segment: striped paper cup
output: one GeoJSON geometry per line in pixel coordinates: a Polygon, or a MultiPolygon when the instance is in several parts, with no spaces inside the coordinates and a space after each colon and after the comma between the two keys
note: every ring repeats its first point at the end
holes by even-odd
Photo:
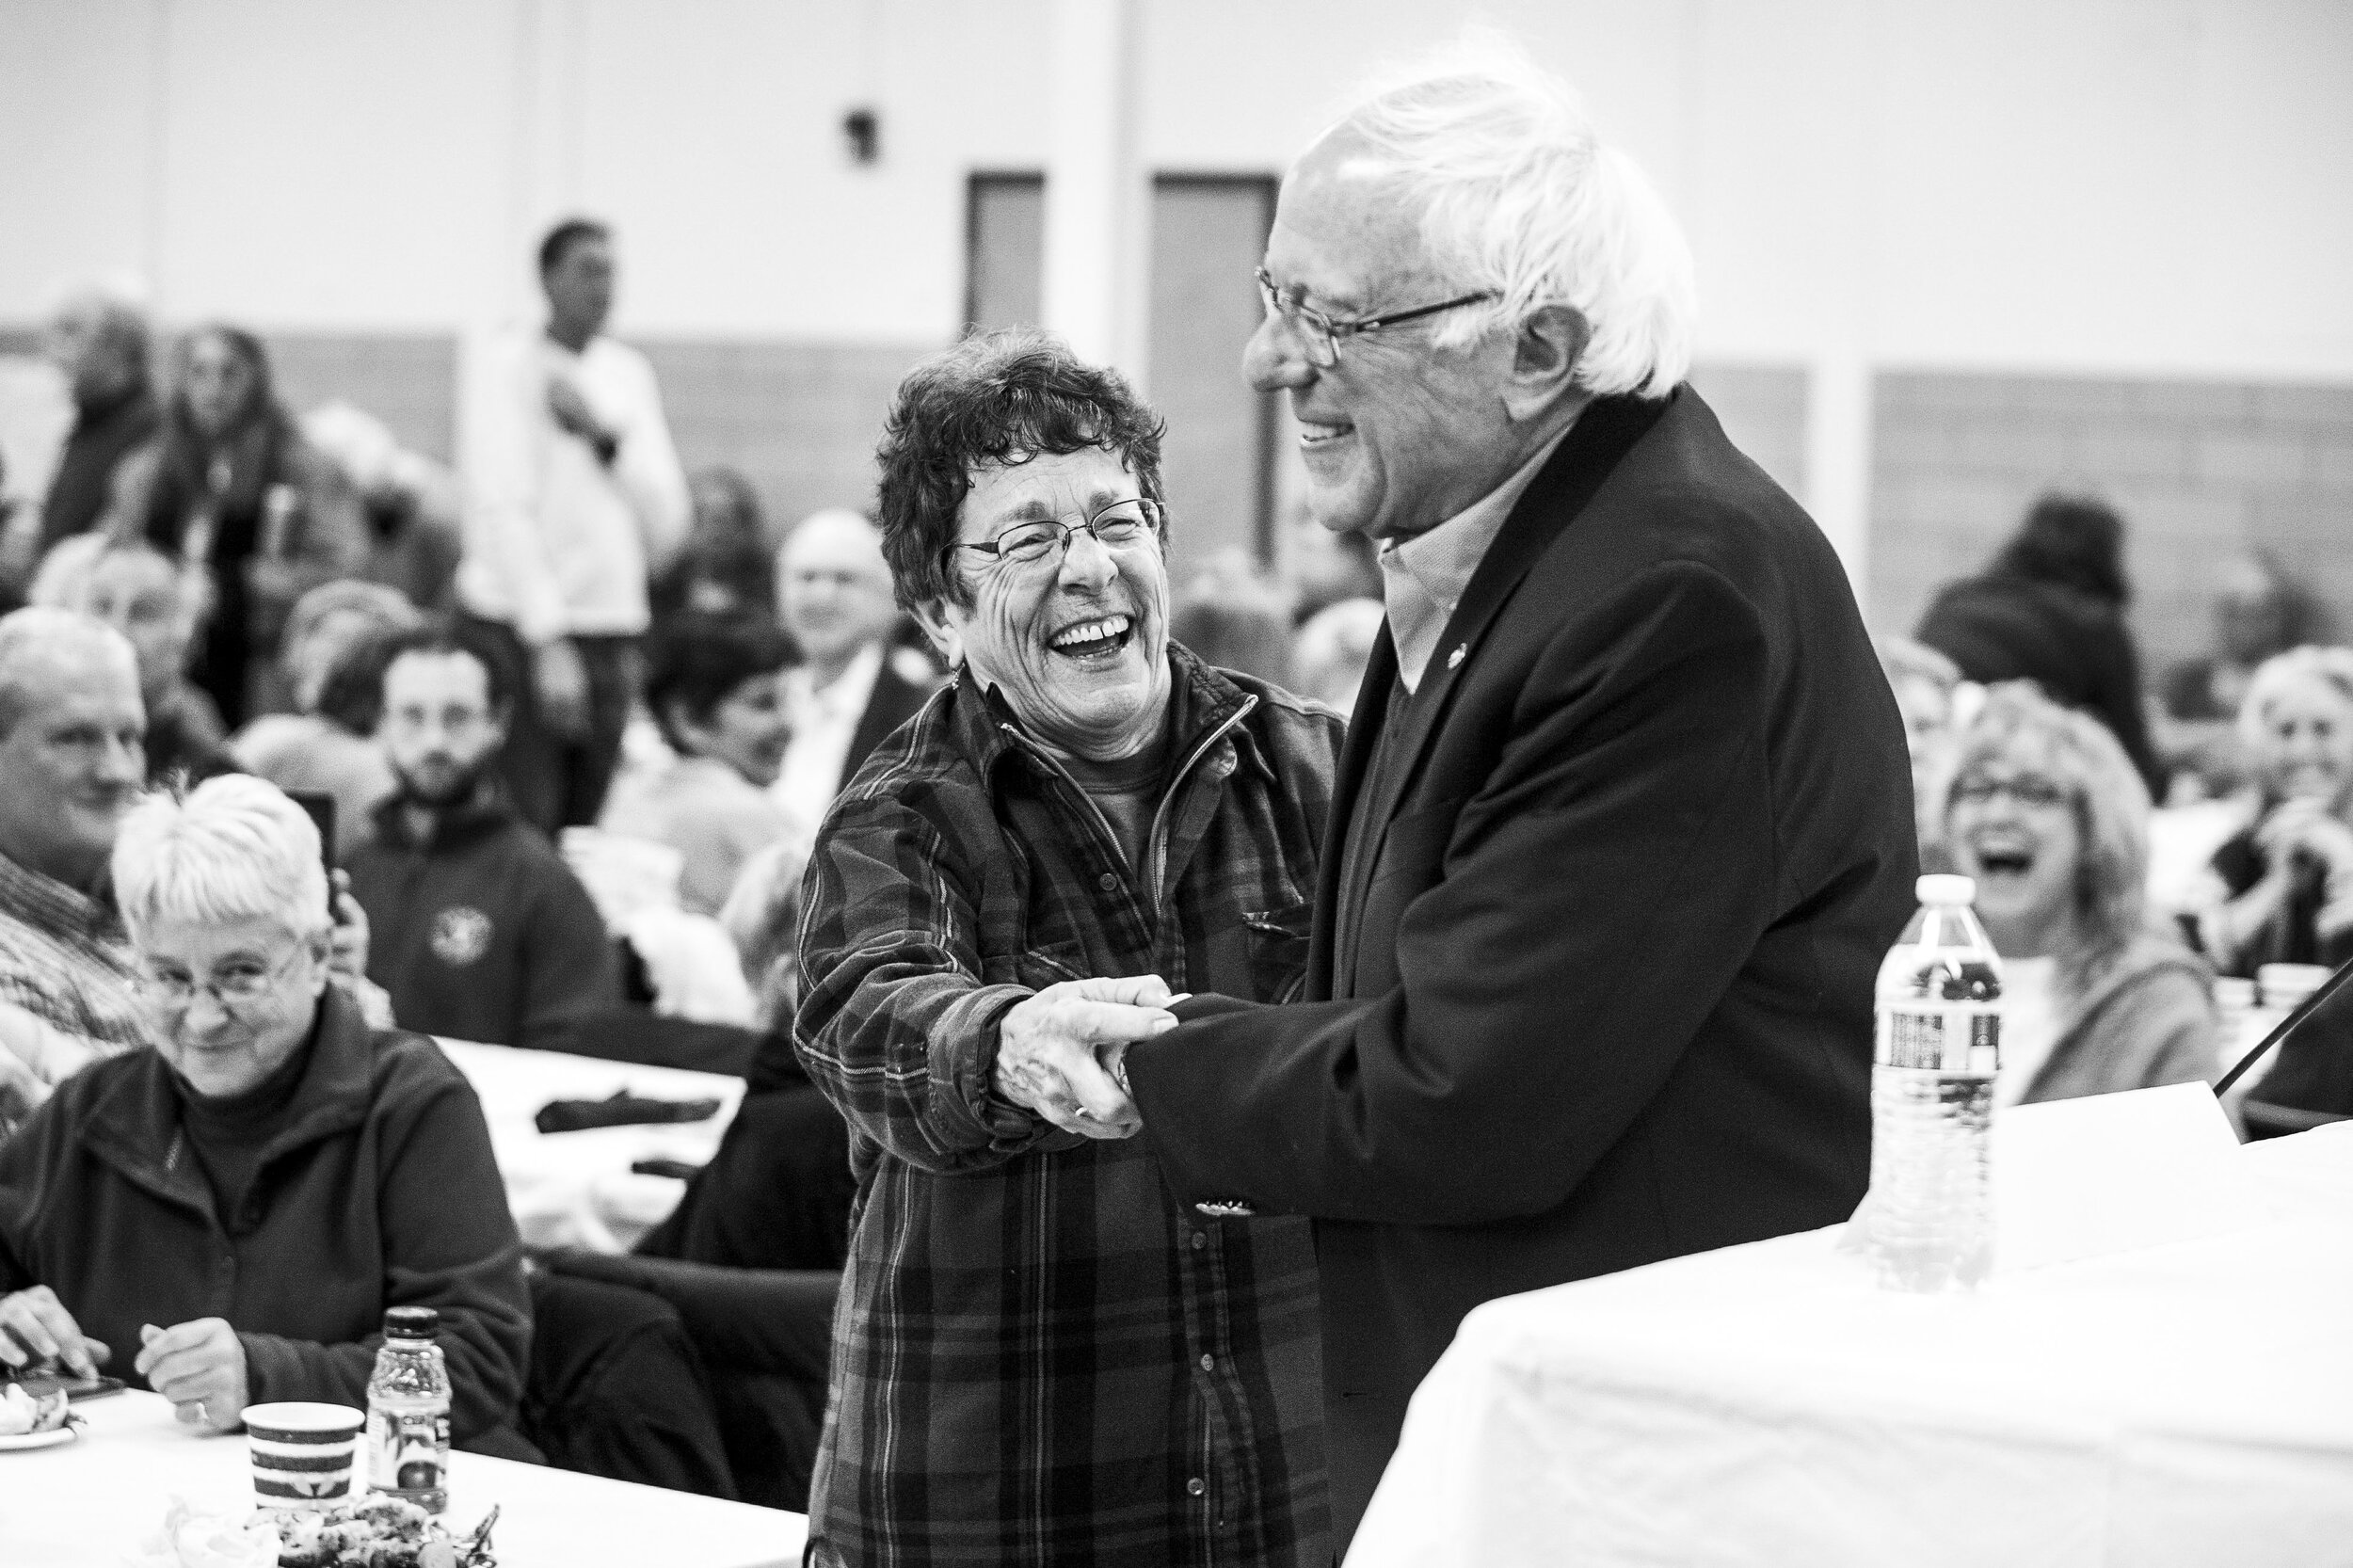
{"type": "Polygon", "coordinates": [[[351,1490],[353,1466],[366,1416],[359,1409],[328,1403],[291,1401],[250,1405],[243,1412],[256,1492],[261,1505],[282,1507],[343,1497],[351,1490]]]}

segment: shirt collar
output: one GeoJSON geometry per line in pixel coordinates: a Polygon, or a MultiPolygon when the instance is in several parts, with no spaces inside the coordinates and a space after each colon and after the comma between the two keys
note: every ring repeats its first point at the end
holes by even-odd
{"type": "Polygon", "coordinates": [[[1476,568],[1525,491],[1565,438],[1572,424],[1546,441],[1497,488],[1460,513],[1421,533],[1385,542],[1379,553],[1385,578],[1401,574],[1449,615],[1460,601],[1476,568]]]}
{"type": "Polygon", "coordinates": [[[1527,489],[1574,425],[1574,422],[1544,443],[1503,482],[1467,508],[1421,534],[1384,542],[1378,557],[1384,583],[1384,602],[1401,682],[1409,693],[1417,690],[1422,674],[1479,565],[1527,489]]]}

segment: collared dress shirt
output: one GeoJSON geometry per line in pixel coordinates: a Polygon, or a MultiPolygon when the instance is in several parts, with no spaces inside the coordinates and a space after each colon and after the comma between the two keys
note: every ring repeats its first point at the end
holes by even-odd
{"type": "Polygon", "coordinates": [[[797,841],[806,849],[836,794],[847,781],[843,770],[859,724],[872,696],[885,657],[879,643],[864,647],[831,684],[817,688],[807,665],[787,672],[783,682],[793,732],[770,795],[786,820],[795,825],[797,841]]]}
{"type": "Polygon", "coordinates": [[[634,635],[648,626],[648,575],[685,536],[691,508],[687,486],[674,447],[651,366],[639,351],[600,335],[577,354],[537,332],[505,334],[485,347],[469,379],[459,455],[468,490],[456,593],[465,609],[510,626],[534,647],[568,635],[634,635]],[[586,441],[561,429],[548,407],[548,387],[557,378],[570,381],[618,443],[608,465],[586,441]]]}
{"type": "Polygon", "coordinates": [[[1446,627],[1483,556],[1522,495],[1565,437],[1566,429],[1546,442],[1499,486],[1465,510],[1422,533],[1385,542],[1378,556],[1384,582],[1384,601],[1398,656],[1400,677],[1408,693],[1414,693],[1446,627]]]}

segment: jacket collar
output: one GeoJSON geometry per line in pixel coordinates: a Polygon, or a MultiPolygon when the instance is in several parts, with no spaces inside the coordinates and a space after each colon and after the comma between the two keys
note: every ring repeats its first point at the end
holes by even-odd
{"type": "Polygon", "coordinates": [[[376,831],[382,841],[402,849],[430,853],[486,837],[520,819],[511,801],[496,777],[484,778],[470,800],[452,807],[434,808],[434,826],[422,840],[412,831],[408,812],[414,804],[404,790],[377,806],[372,813],[376,831]]]}
{"type": "MultiPolygon", "coordinates": [[[[993,779],[1000,763],[1009,756],[1033,760],[1043,755],[1042,744],[1015,714],[1000,690],[984,687],[960,666],[950,678],[954,739],[984,779],[993,779]]],[[[1173,639],[1166,649],[1171,667],[1170,700],[1174,712],[1170,728],[1173,760],[1181,760],[1205,736],[1224,725],[1252,700],[1239,686],[1173,639]]]]}
{"type": "MultiPolygon", "coordinates": [[[[134,1183],[161,1197],[212,1212],[210,1188],[183,1146],[180,1096],[169,1067],[158,1051],[148,1048],[108,1083],[88,1110],[86,1140],[90,1150],[134,1183]]],[[[308,1065],[286,1110],[280,1128],[266,1144],[258,1168],[264,1168],[285,1154],[364,1124],[371,1100],[374,1056],[370,1032],[355,1003],[331,981],[322,993],[308,1065]]]]}

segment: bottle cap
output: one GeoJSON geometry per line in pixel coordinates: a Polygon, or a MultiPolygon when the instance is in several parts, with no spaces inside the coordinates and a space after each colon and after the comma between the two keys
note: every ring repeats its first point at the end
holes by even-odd
{"type": "Polygon", "coordinates": [[[384,1320],[384,1331],[388,1338],[432,1340],[438,1336],[439,1313],[435,1308],[421,1306],[400,1306],[387,1309],[384,1320]]]}
{"type": "Polygon", "coordinates": [[[1975,880],[1965,875],[1950,873],[1931,873],[1919,876],[1915,885],[1915,895],[1921,904],[1946,905],[1974,904],[1975,880]]]}

